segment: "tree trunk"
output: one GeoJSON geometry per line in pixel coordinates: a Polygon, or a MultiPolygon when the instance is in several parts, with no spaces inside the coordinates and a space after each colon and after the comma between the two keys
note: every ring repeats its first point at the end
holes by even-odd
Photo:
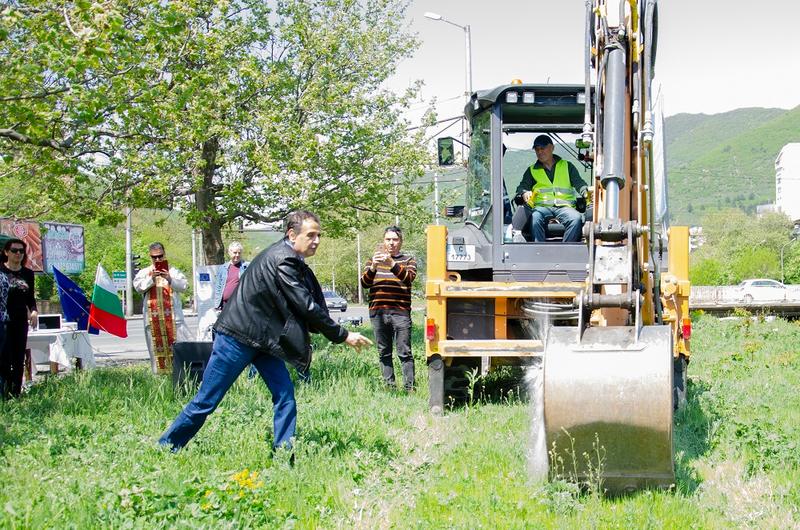
{"type": "Polygon", "coordinates": [[[203,226],[201,230],[203,237],[203,248],[206,264],[211,265],[221,264],[225,262],[225,250],[222,236],[221,223],[215,222],[208,226],[203,226]]]}
{"type": "Polygon", "coordinates": [[[215,192],[213,178],[216,167],[215,163],[219,148],[219,142],[217,137],[212,137],[204,142],[202,146],[202,157],[205,164],[201,169],[203,180],[202,186],[195,192],[195,208],[202,214],[203,222],[201,229],[203,240],[203,250],[205,257],[205,262],[210,265],[221,264],[225,262],[225,252],[222,234],[223,223],[217,214],[215,192]]]}

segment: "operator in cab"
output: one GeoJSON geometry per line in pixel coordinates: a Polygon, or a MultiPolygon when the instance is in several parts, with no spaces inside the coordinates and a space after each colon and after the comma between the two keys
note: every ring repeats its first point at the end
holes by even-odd
{"type": "Polygon", "coordinates": [[[564,226],[563,242],[580,242],[582,237],[583,215],[575,208],[579,198],[584,202],[587,192],[587,186],[576,167],[571,163],[554,154],[554,145],[550,136],[543,134],[535,138],[533,146],[538,160],[526,170],[516,191],[515,203],[525,205],[532,209],[530,217],[531,231],[535,242],[542,242],[546,240],[546,225],[553,217],[564,226]]]}

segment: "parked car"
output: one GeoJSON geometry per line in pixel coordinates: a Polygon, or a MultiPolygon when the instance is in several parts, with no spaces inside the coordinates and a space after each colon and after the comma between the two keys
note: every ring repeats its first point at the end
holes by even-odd
{"type": "Polygon", "coordinates": [[[787,299],[787,290],[784,284],[778,281],[770,279],[749,279],[742,282],[737,286],[739,295],[738,298],[746,303],[773,301],[782,301],[787,299]]]}
{"type": "Polygon", "coordinates": [[[344,298],[339,295],[334,291],[330,290],[323,290],[323,294],[325,298],[326,303],[329,310],[337,309],[343,312],[347,311],[347,302],[344,298]]]}

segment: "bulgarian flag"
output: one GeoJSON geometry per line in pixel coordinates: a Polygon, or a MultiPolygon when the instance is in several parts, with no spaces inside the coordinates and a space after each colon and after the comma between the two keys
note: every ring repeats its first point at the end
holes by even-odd
{"type": "Polygon", "coordinates": [[[112,280],[99,263],[97,266],[95,283],[91,302],[89,320],[90,325],[122,338],[127,337],[127,322],[123,315],[121,303],[112,280]]]}

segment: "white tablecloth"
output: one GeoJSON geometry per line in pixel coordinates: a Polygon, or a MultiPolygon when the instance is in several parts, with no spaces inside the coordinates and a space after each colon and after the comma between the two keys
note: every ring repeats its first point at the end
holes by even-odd
{"type": "Polygon", "coordinates": [[[30,331],[28,335],[27,345],[31,352],[32,363],[39,364],[53,362],[67,369],[71,367],[71,359],[78,358],[82,360],[82,367],[88,369],[95,367],[95,359],[89,336],[87,331],[78,331],[64,328],[57,330],[30,331]]]}

